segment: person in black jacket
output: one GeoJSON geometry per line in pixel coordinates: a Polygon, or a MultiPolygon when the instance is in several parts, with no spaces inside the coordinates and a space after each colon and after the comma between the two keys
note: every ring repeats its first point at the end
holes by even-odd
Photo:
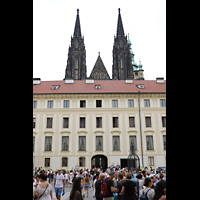
{"type": "Polygon", "coordinates": [[[103,200],[103,197],[100,196],[101,189],[102,181],[104,177],[104,175],[102,172],[99,176],[98,180],[95,182],[95,194],[96,200],[103,200]]]}
{"type": "Polygon", "coordinates": [[[126,177],[126,181],[123,183],[121,193],[119,193],[120,196],[124,194],[123,199],[128,200],[135,200],[137,199],[136,194],[137,194],[137,190],[136,183],[132,181],[131,182],[132,175],[131,173],[127,173],[126,177]]]}

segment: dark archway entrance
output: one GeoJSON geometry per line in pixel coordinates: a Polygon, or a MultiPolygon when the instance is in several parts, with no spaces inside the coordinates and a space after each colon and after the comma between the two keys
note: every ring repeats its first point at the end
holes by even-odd
{"type": "Polygon", "coordinates": [[[100,155],[96,155],[91,158],[91,166],[92,168],[96,167],[102,169],[104,172],[106,170],[108,166],[107,165],[107,157],[103,155],[99,154],[100,155]]]}

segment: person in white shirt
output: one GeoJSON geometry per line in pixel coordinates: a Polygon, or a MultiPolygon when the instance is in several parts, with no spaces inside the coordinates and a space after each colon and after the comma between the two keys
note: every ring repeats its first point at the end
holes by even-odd
{"type": "Polygon", "coordinates": [[[155,193],[154,189],[151,189],[151,187],[153,183],[152,179],[148,177],[146,179],[145,177],[143,189],[139,192],[139,197],[140,197],[144,194],[146,194],[149,200],[153,200],[153,198],[155,194],[155,193]]]}
{"type": "Polygon", "coordinates": [[[56,197],[58,200],[60,200],[60,197],[63,190],[64,192],[65,188],[65,180],[64,176],[61,172],[61,169],[58,169],[58,172],[56,176],[55,177],[54,185],[55,189],[56,197]]]}
{"type": "Polygon", "coordinates": [[[39,179],[39,175],[37,175],[34,183],[33,184],[34,187],[36,188],[38,184],[40,184],[41,183],[39,179]]]}
{"type": "Polygon", "coordinates": [[[73,176],[73,172],[74,171],[70,170],[69,179],[70,189],[72,186],[72,182],[74,175],[73,176]]]}
{"type": "Polygon", "coordinates": [[[65,175],[66,185],[67,188],[68,186],[69,174],[68,170],[65,175]]]}

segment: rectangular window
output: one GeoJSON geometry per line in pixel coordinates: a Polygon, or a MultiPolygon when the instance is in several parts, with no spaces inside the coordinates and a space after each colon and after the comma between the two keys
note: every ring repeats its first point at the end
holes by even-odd
{"type": "Polygon", "coordinates": [[[113,151],[118,150],[116,151],[120,151],[120,140],[119,136],[113,136],[113,151]]]}
{"type": "Polygon", "coordinates": [[[102,100],[96,100],[96,107],[102,107],[102,100]]]}
{"type": "Polygon", "coordinates": [[[45,167],[50,167],[50,158],[45,158],[45,167]]]}
{"type": "Polygon", "coordinates": [[[84,100],[80,100],[80,108],[85,108],[86,106],[86,101],[84,100]]]}
{"type": "Polygon", "coordinates": [[[148,157],[148,160],[149,166],[154,166],[154,157],[148,157]]]}
{"type": "Polygon", "coordinates": [[[37,127],[36,126],[36,118],[33,118],[33,128],[37,127]]]}
{"type": "Polygon", "coordinates": [[[162,107],[166,107],[165,99],[160,99],[160,106],[162,107]]]}
{"type": "Polygon", "coordinates": [[[79,160],[79,167],[85,167],[85,157],[80,157],[79,160]]]}
{"type": "Polygon", "coordinates": [[[78,70],[75,70],[75,80],[79,79],[78,78],[78,70]]]}
{"type": "Polygon", "coordinates": [[[48,108],[53,108],[53,101],[48,101],[48,108]]]}
{"type": "Polygon", "coordinates": [[[35,142],[35,136],[33,136],[33,150],[34,152],[35,142]]]}
{"type": "Polygon", "coordinates": [[[78,69],[78,59],[76,57],[75,62],[75,68],[78,69]]]}
{"type": "Polygon", "coordinates": [[[129,127],[135,127],[135,117],[129,117],[129,127]]]}
{"type": "Polygon", "coordinates": [[[62,151],[69,151],[69,136],[62,136],[62,151]]]}
{"type": "Polygon", "coordinates": [[[69,108],[69,100],[64,100],[64,104],[63,107],[65,108],[69,108]]]}
{"type": "Polygon", "coordinates": [[[62,160],[62,167],[67,167],[68,165],[68,158],[67,157],[63,157],[62,160]]]}
{"type": "Polygon", "coordinates": [[[46,136],[45,139],[45,151],[52,151],[52,136],[46,136]]]}
{"type": "Polygon", "coordinates": [[[96,128],[102,128],[102,117],[96,117],[96,128]]]}
{"type": "Polygon", "coordinates": [[[113,117],[113,128],[117,128],[118,126],[118,117],[113,117]]]}
{"type": "Polygon", "coordinates": [[[51,117],[49,118],[47,118],[47,126],[45,127],[49,128],[52,128],[53,118],[51,117]]]}
{"type": "Polygon", "coordinates": [[[67,117],[63,117],[63,128],[69,128],[69,118],[67,117]]]}
{"type": "Polygon", "coordinates": [[[151,117],[145,117],[146,128],[147,127],[151,127],[151,117]]]}
{"type": "Polygon", "coordinates": [[[85,128],[85,117],[80,117],[80,128],[85,128]]]}
{"type": "Polygon", "coordinates": [[[149,99],[145,99],[144,102],[144,107],[150,107],[150,100],[149,99]]]}
{"type": "Polygon", "coordinates": [[[166,117],[162,117],[162,127],[166,127],[166,117]]]}
{"type": "Polygon", "coordinates": [[[147,150],[154,150],[153,141],[153,136],[146,136],[146,140],[147,150]]]}
{"type": "Polygon", "coordinates": [[[163,142],[164,150],[166,150],[166,135],[163,135],[163,142]]]}
{"type": "Polygon", "coordinates": [[[134,100],[128,100],[128,107],[134,107],[134,100]]]}
{"type": "Polygon", "coordinates": [[[118,107],[118,100],[112,100],[112,107],[118,107]]]}
{"type": "Polygon", "coordinates": [[[37,101],[33,101],[33,108],[37,108],[37,101]]]}
{"type": "Polygon", "coordinates": [[[86,151],[86,136],[79,136],[79,151],[86,151]]]}
{"type": "Polygon", "coordinates": [[[131,151],[131,145],[133,142],[134,148],[134,150],[138,150],[137,149],[136,136],[129,136],[130,149],[131,151]]]}
{"type": "Polygon", "coordinates": [[[123,59],[119,60],[121,61],[120,64],[121,68],[123,68],[123,59]]]}
{"type": "Polygon", "coordinates": [[[103,151],[103,136],[96,136],[96,151],[103,151]]]}

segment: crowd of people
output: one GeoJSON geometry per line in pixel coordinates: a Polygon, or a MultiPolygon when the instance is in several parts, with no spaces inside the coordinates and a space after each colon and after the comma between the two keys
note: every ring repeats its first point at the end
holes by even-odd
{"type": "Polygon", "coordinates": [[[52,200],[52,187],[50,183],[54,181],[55,194],[57,199],[60,200],[61,196],[65,194],[65,187],[71,188],[69,200],[83,200],[89,196],[89,188],[92,187],[93,189],[93,198],[96,200],[138,200],[148,198],[148,200],[166,200],[166,172],[164,171],[155,172],[155,170],[149,169],[146,167],[143,169],[137,171],[135,170],[131,171],[126,168],[121,169],[119,168],[109,168],[104,172],[99,168],[94,168],[90,170],[87,169],[83,170],[73,170],[67,171],[59,169],[54,171],[52,170],[45,171],[44,169],[40,168],[34,170],[33,175],[33,199],[48,200],[52,200]],[[102,192],[102,185],[106,185],[108,193],[106,197],[102,197],[101,190],[102,192]]]}

